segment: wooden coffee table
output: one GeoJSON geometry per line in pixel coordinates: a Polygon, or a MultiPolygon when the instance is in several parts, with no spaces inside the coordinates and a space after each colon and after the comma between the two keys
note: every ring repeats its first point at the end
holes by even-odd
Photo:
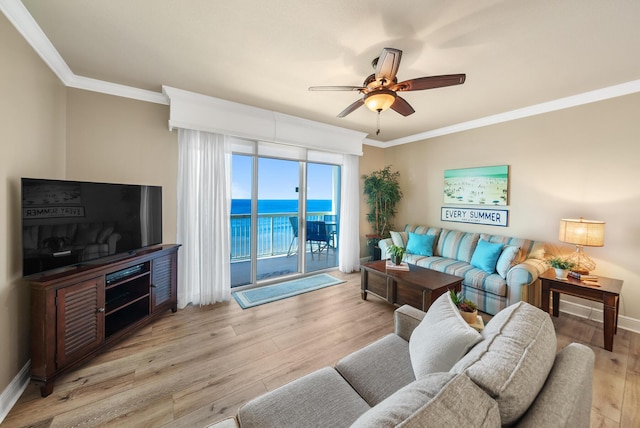
{"type": "Polygon", "coordinates": [[[422,310],[426,311],[435,299],[450,289],[460,292],[463,278],[410,264],[409,271],[386,269],[386,260],[380,260],[361,265],[361,298],[366,301],[368,293],[383,299],[389,303],[400,306],[407,304],[422,310]]]}

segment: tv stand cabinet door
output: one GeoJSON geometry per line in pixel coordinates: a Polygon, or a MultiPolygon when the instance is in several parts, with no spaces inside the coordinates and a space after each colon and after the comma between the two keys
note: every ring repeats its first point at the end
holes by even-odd
{"type": "Polygon", "coordinates": [[[171,308],[172,312],[177,312],[177,251],[157,258],[153,259],[152,264],[151,292],[152,298],[152,313],[164,310],[171,308]]]}
{"type": "Polygon", "coordinates": [[[104,277],[100,276],[83,281],[79,283],[58,289],[56,299],[57,334],[56,359],[56,368],[60,369],[80,359],[101,345],[104,341],[104,325],[105,295],[104,277]]]}

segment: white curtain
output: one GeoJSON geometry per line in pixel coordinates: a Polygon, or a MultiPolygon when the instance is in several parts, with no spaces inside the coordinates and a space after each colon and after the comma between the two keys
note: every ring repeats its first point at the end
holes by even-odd
{"type": "Polygon", "coordinates": [[[146,185],[141,188],[140,203],[140,214],[141,236],[141,245],[145,246],[149,245],[150,239],[150,228],[151,224],[149,203],[150,195],[149,189],[146,185]]]}
{"type": "Polygon", "coordinates": [[[141,237],[141,245],[146,246],[158,243],[162,240],[158,233],[162,228],[162,209],[160,193],[149,186],[142,186],[140,198],[140,215],[141,237]]]}
{"type": "Polygon", "coordinates": [[[359,226],[359,203],[360,199],[359,188],[359,157],[355,155],[344,155],[342,170],[341,191],[340,225],[339,240],[339,271],[347,273],[359,270],[360,261],[359,226]]]}
{"type": "Polygon", "coordinates": [[[178,307],[183,308],[188,304],[205,305],[227,300],[231,298],[230,275],[230,163],[231,157],[230,144],[227,136],[179,128],[178,137],[179,145],[177,239],[182,246],[180,251],[178,272],[179,276],[178,299],[178,307]]]}

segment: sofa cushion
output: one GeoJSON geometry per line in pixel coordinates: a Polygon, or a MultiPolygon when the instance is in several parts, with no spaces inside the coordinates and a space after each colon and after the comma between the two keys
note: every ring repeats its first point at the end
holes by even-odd
{"type": "Polygon", "coordinates": [[[409,263],[415,264],[421,267],[427,268],[457,276],[463,277],[463,287],[469,287],[502,297],[507,295],[507,281],[498,274],[490,274],[480,269],[473,267],[469,263],[441,257],[427,257],[411,255],[406,255],[405,260],[409,263]]]}
{"type": "Polygon", "coordinates": [[[236,419],[232,417],[233,418],[227,418],[223,420],[208,426],[207,428],[238,428],[239,426],[237,423],[236,419]]]}
{"type": "Polygon", "coordinates": [[[244,428],[253,428],[310,427],[328,426],[335,427],[348,427],[361,415],[371,408],[367,404],[334,369],[326,367],[296,380],[290,383],[265,394],[241,406],[238,412],[238,422],[244,428]]]}
{"type": "Polygon", "coordinates": [[[443,257],[466,262],[470,262],[480,235],[476,233],[470,233],[454,230],[442,229],[439,236],[436,247],[435,255],[443,257]]]}
{"type": "Polygon", "coordinates": [[[406,247],[406,252],[410,254],[414,254],[428,257],[433,255],[433,247],[435,240],[435,235],[422,235],[410,232],[408,234],[408,241],[406,247]]]}
{"type": "Polygon", "coordinates": [[[496,268],[497,273],[503,278],[505,279],[508,271],[515,263],[519,256],[519,247],[510,245],[506,245],[503,249],[497,261],[496,268]]]}
{"type": "Polygon", "coordinates": [[[503,297],[507,295],[507,281],[497,274],[491,274],[481,269],[475,268],[469,264],[466,266],[457,268],[452,274],[463,277],[463,285],[472,288],[503,297]]]}
{"type": "Polygon", "coordinates": [[[481,234],[481,239],[494,243],[502,243],[509,246],[517,246],[520,250],[515,263],[521,263],[528,258],[543,259],[545,254],[545,246],[544,242],[529,240],[527,239],[515,238],[497,235],[481,234]]]}
{"type": "Polygon", "coordinates": [[[429,259],[433,258],[431,257],[427,257],[420,255],[405,253],[404,261],[410,264],[414,264],[416,265],[423,266],[421,263],[426,260],[427,264],[429,259]]]}
{"type": "Polygon", "coordinates": [[[389,334],[381,339],[353,353],[339,361],[335,368],[371,407],[376,405],[402,387],[414,381],[415,378],[409,355],[409,343],[395,334],[389,334]]]}
{"type": "Polygon", "coordinates": [[[357,421],[352,425],[352,428],[363,427],[394,427],[401,423],[435,397],[456,375],[448,372],[441,372],[437,373],[432,373],[419,380],[416,380],[398,390],[392,395],[359,417],[357,421]]]}
{"type": "Polygon", "coordinates": [[[517,427],[545,427],[549,426],[578,427],[589,427],[592,399],[593,370],[595,354],[588,346],[572,342],[556,354],[553,367],[546,381],[544,388],[522,418],[518,420],[517,427]]]}
{"type": "Polygon", "coordinates": [[[513,423],[527,410],[542,388],[554,361],[557,346],[554,328],[548,314],[525,302],[519,302],[499,312],[487,324],[482,332],[484,339],[455,364],[451,371],[455,373],[465,373],[478,385],[494,398],[498,404],[503,425],[513,423]]]}
{"type": "Polygon", "coordinates": [[[504,246],[502,243],[493,243],[480,239],[478,242],[473,254],[470,264],[475,267],[481,269],[487,273],[492,274],[496,272],[496,265],[504,246]]]}
{"type": "Polygon", "coordinates": [[[415,264],[427,268],[454,275],[456,271],[462,268],[470,266],[468,262],[461,261],[449,258],[441,257],[437,256],[429,257],[424,257],[420,256],[421,258],[417,260],[415,264]]]}
{"type": "Polygon", "coordinates": [[[499,414],[496,403],[478,387],[465,375],[454,375],[450,373],[433,373],[404,387],[375,407],[365,413],[353,424],[352,428],[374,427],[379,428],[402,426],[408,428],[465,426],[463,427],[500,427],[499,414]]]}
{"type": "Polygon", "coordinates": [[[431,373],[448,371],[475,344],[482,340],[482,336],[463,319],[451,298],[450,293],[444,293],[431,305],[424,318],[412,333],[409,342],[409,349],[411,362],[417,380],[431,373]]]}
{"type": "Polygon", "coordinates": [[[404,231],[408,233],[409,232],[413,232],[419,234],[434,235],[437,239],[442,229],[441,228],[417,225],[407,224],[405,227],[404,231]]]}
{"type": "Polygon", "coordinates": [[[393,245],[398,246],[404,248],[406,248],[408,239],[408,233],[406,232],[401,232],[391,231],[390,233],[393,245]]]}

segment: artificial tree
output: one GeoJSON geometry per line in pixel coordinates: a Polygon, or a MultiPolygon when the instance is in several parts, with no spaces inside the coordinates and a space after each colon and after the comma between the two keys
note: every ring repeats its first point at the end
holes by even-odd
{"type": "Polygon", "coordinates": [[[369,206],[369,211],[367,215],[367,220],[372,226],[374,233],[367,236],[367,241],[373,251],[372,253],[374,260],[379,258],[379,249],[375,252],[379,240],[390,236],[390,231],[393,227],[391,220],[395,215],[397,211],[396,207],[402,196],[402,192],[398,180],[400,173],[391,171],[391,166],[389,165],[380,170],[374,171],[368,175],[361,175],[364,182],[364,193],[367,197],[367,202],[369,206]]]}

